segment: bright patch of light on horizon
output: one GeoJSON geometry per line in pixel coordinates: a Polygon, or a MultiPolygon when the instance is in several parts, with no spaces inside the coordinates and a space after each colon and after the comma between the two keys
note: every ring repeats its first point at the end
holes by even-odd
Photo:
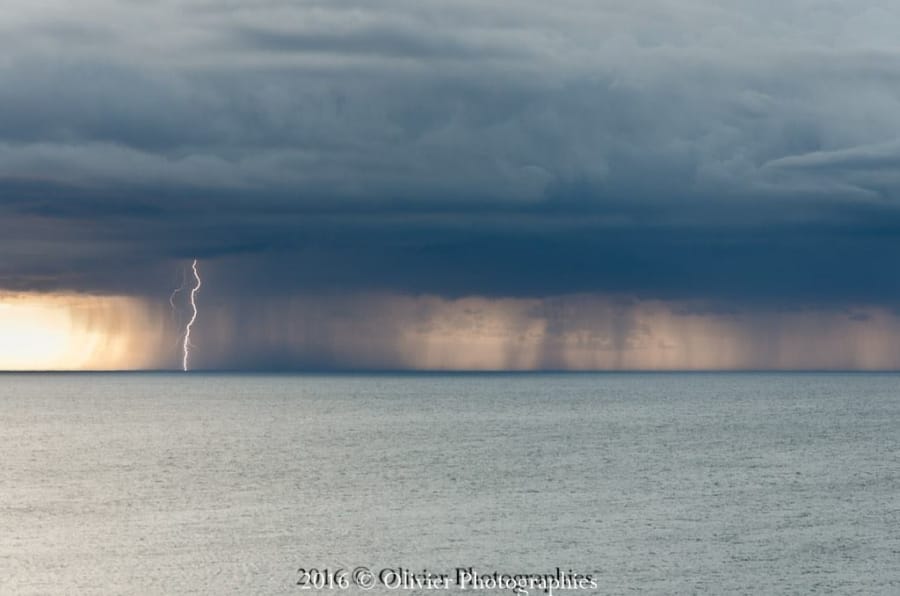
{"type": "Polygon", "coordinates": [[[164,344],[168,340],[163,319],[139,299],[120,296],[102,296],[78,294],[6,293],[0,292],[0,370],[130,370],[154,367],[164,344]]]}

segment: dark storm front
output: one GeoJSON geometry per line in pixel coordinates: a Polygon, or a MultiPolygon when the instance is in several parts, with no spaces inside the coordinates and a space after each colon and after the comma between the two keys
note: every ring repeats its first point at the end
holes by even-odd
{"type": "Polygon", "coordinates": [[[401,567],[392,567],[376,570],[361,566],[350,571],[343,569],[331,570],[327,568],[297,569],[298,579],[296,585],[305,590],[345,590],[352,587],[368,590],[378,587],[393,591],[430,590],[487,591],[493,592],[507,590],[518,596],[527,596],[533,592],[538,592],[552,596],[557,591],[593,590],[598,588],[597,581],[589,574],[578,573],[572,570],[564,571],[559,568],[549,574],[487,572],[479,571],[472,567],[458,567],[450,573],[439,573],[424,569],[419,571],[401,567]]]}

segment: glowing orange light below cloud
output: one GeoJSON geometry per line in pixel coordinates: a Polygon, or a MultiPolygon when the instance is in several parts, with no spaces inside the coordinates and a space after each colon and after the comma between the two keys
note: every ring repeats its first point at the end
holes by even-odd
{"type": "Polygon", "coordinates": [[[0,370],[68,370],[133,369],[152,365],[152,358],[156,356],[155,346],[162,338],[161,326],[154,323],[152,313],[140,302],[132,298],[70,295],[17,294],[0,296],[0,370]]]}
{"type": "MultiPolygon", "coordinates": [[[[900,369],[900,317],[884,309],[836,310],[777,311],[721,314],[693,310],[682,305],[650,301],[618,301],[600,296],[573,296],[545,299],[505,299],[465,298],[450,300],[435,296],[369,295],[347,297],[311,296],[255,301],[251,309],[212,305],[201,312],[196,338],[198,367],[266,367],[271,359],[284,366],[309,362],[353,368],[566,370],[798,368],[829,369],[900,369]]],[[[0,294],[0,370],[123,370],[153,368],[180,369],[183,321],[169,311],[168,302],[116,296],[0,294]]]]}

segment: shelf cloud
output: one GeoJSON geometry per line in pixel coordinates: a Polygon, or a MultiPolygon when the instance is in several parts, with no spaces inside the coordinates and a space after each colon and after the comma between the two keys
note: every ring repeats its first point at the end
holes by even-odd
{"type": "MultiPolygon", "coordinates": [[[[199,258],[210,281],[203,297],[223,327],[197,327],[224,346],[236,321],[259,318],[254,302],[282,321],[304,319],[298,303],[315,313],[315,296],[343,296],[354,305],[353,329],[379,319],[399,353],[379,359],[331,347],[305,332],[288,341],[275,330],[249,348],[219,347],[207,366],[321,366],[473,367],[463,359],[406,357],[401,338],[422,321],[421,304],[478,310],[507,322],[503,336],[515,344],[517,320],[534,336],[576,338],[575,328],[610,339],[615,327],[592,328],[608,304],[626,303],[651,336],[678,317],[702,317],[678,333],[708,337],[712,327],[732,338],[733,358],[707,361],[714,367],[888,365],[865,351],[892,338],[877,330],[819,360],[783,356],[778,362],[759,357],[760,331],[792,320],[794,353],[825,337],[798,329],[818,316],[834,325],[894,327],[900,280],[891,265],[900,248],[900,64],[896,42],[900,10],[893,2],[866,0],[854,3],[661,1],[447,2],[337,0],[286,2],[280,0],[36,3],[12,0],[0,19],[0,291],[33,296],[118,296],[157,312],[184,260],[199,258]],[[553,324],[528,308],[562,302],[583,305],[553,324]]],[[[573,355],[549,339],[504,361],[499,342],[480,360],[503,368],[642,367],[638,361],[573,355]]],[[[694,360],[683,356],[642,361],[692,368],[694,360]]],[[[325,324],[321,336],[341,335],[325,324]]]]}

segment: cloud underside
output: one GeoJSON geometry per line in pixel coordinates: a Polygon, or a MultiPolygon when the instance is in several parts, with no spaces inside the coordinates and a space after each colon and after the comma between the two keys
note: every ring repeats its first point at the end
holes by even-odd
{"type": "MultiPolygon", "coordinates": [[[[404,305],[421,300],[550,302],[573,296],[690,308],[707,316],[778,317],[778,313],[828,313],[834,322],[860,309],[890,314],[900,299],[900,282],[892,267],[900,240],[900,64],[896,42],[900,8],[886,0],[812,6],[804,2],[580,2],[439,2],[281,1],[128,3],[88,0],[78,4],[12,2],[0,21],[0,290],[129,296],[149,304],[162,303],[186,259],[200,258],[216,308],[245,313],[248,302],[283,304],[315,295],[394,296],[404,305]]],[[[556,366],[550,347],[510,360],[556,366]]],[[[223,354],[216,362],[237,363],[239,356],[223,354]]]]}

